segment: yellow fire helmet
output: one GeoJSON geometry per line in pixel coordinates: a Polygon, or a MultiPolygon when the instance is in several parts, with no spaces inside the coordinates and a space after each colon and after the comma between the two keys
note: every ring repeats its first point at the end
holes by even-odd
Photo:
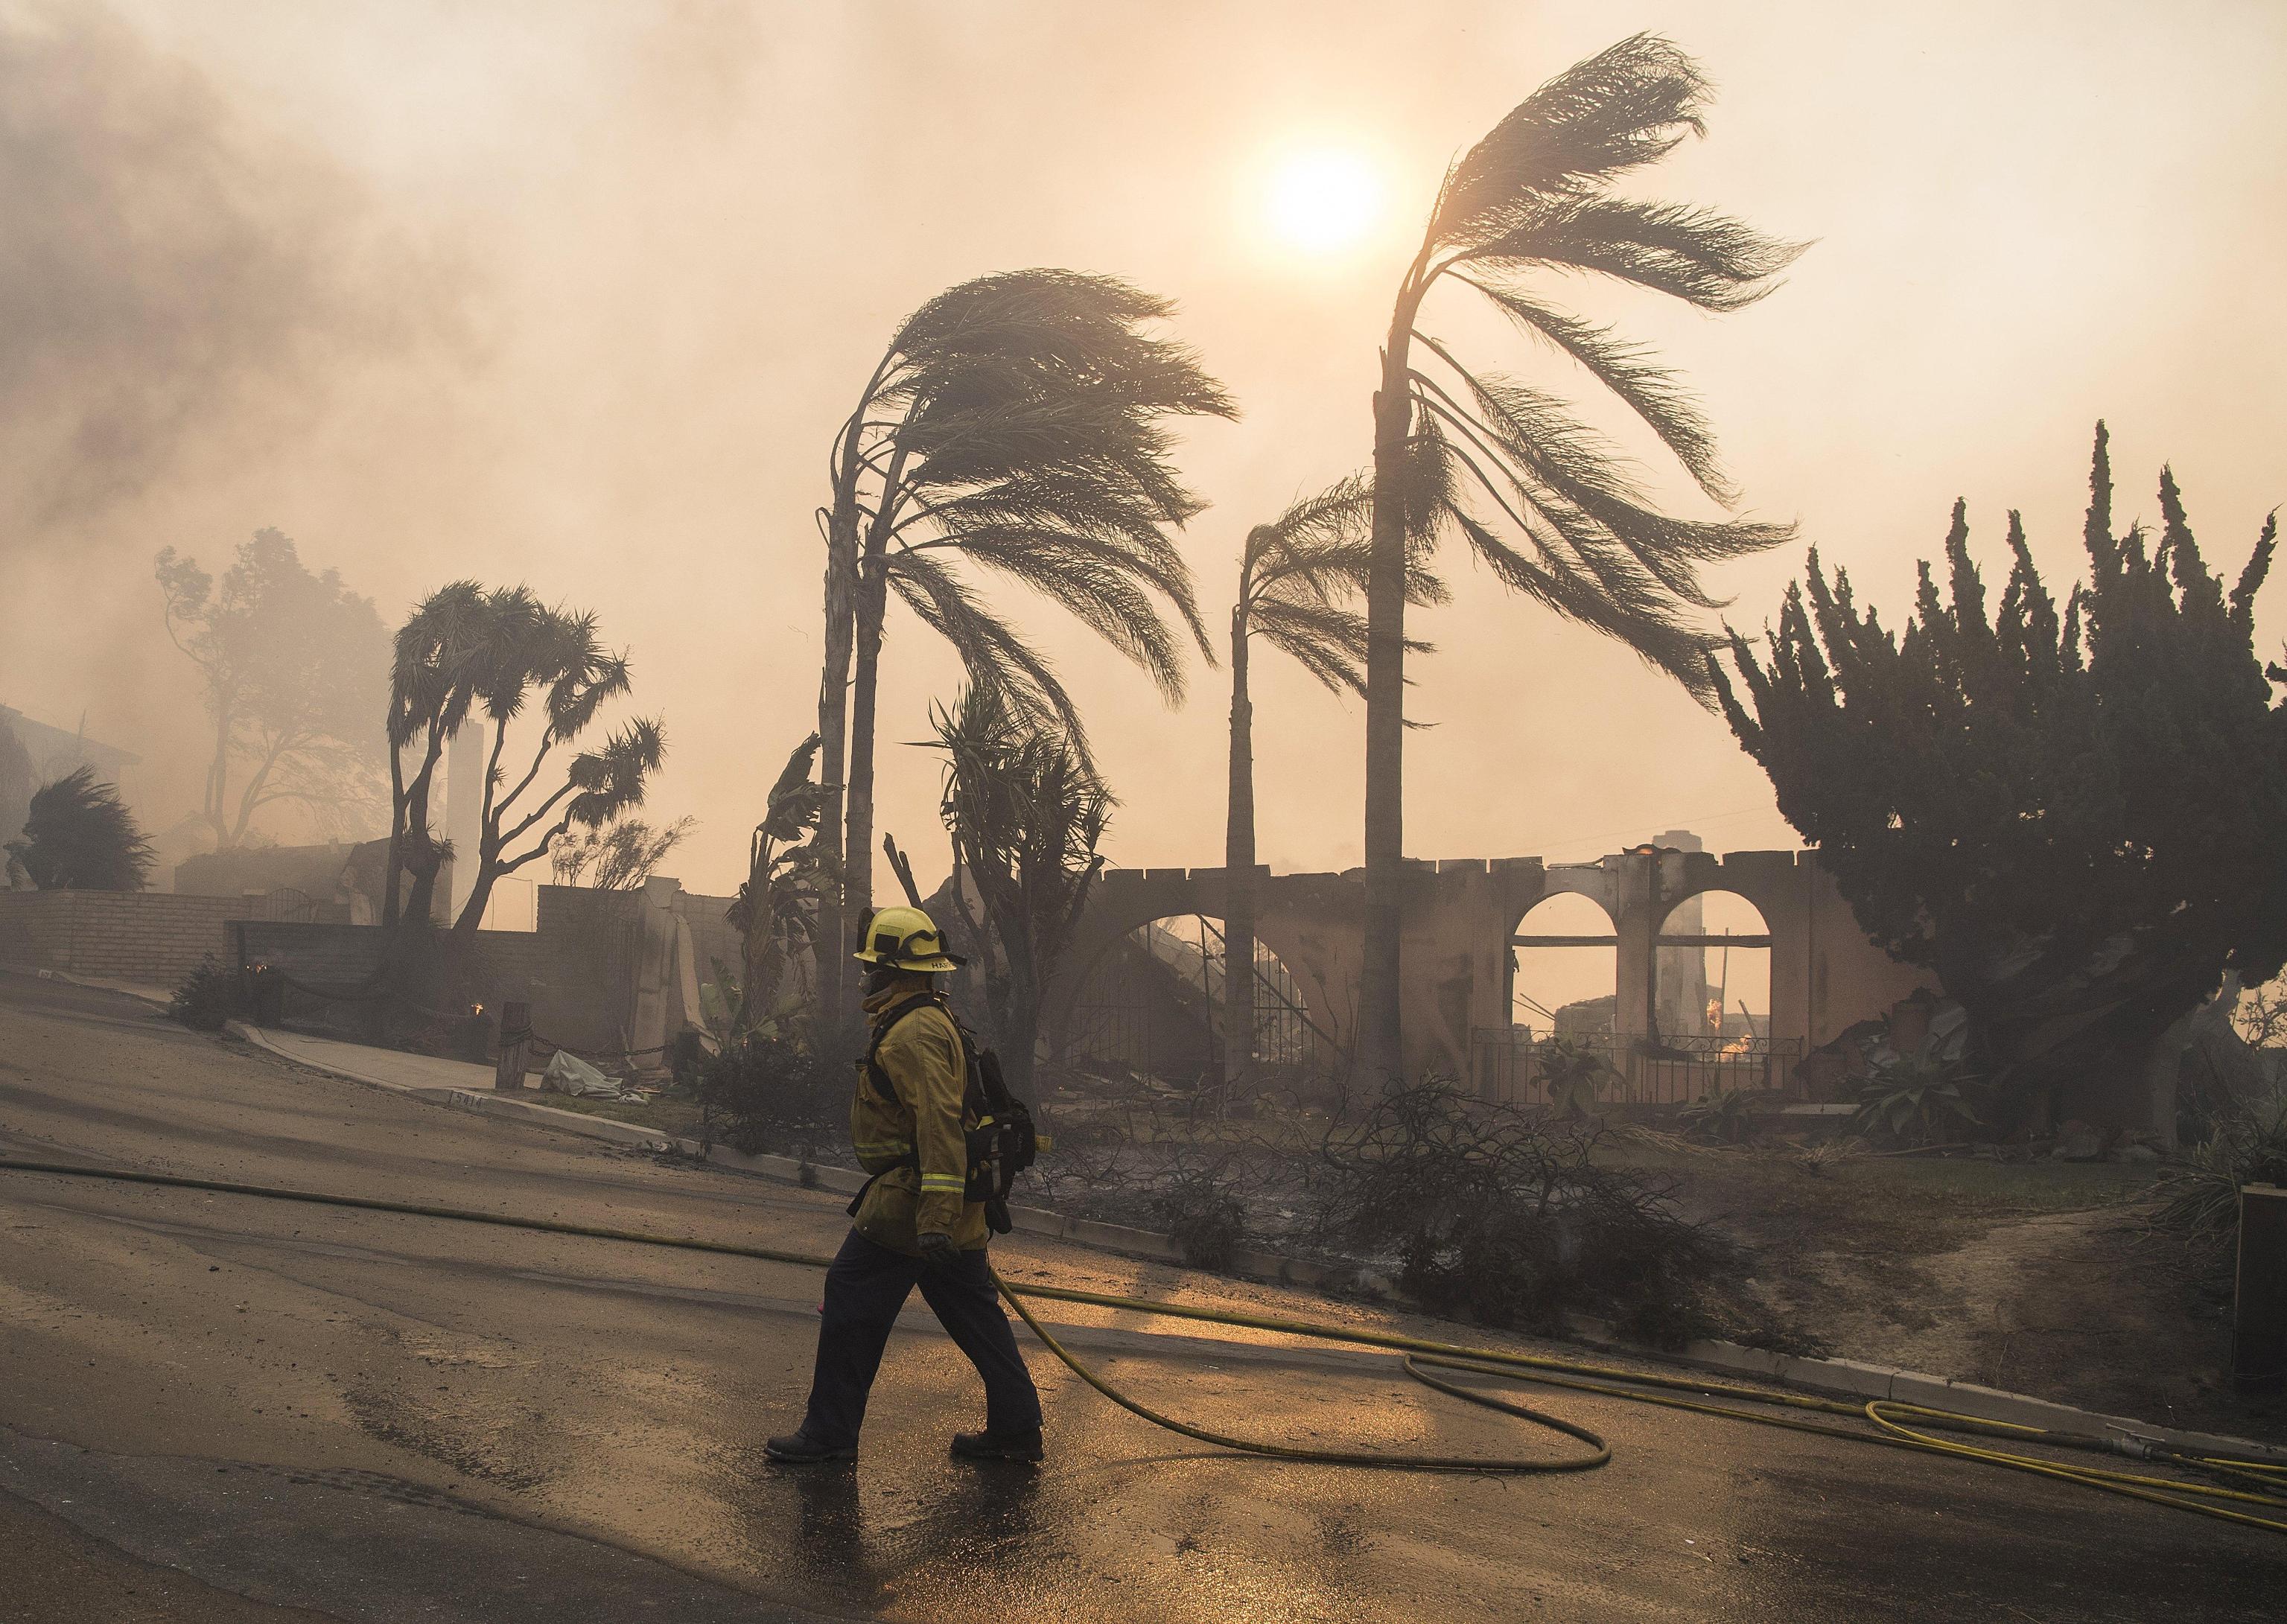
{"type": "Polygon", "coordinates": [[[966,960],[946,950],[946,939],[925,912],[914,907],[896,906],[875,910],[865,927],[865,945],[853,955],[858,961],[921,973],[944,973],[960,967],[966,960]]]}

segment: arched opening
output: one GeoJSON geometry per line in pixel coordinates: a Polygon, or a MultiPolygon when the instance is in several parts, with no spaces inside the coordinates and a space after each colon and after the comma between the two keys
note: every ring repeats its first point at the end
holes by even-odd
{"type": "Polygon", "coordinates": [[[1509,1023],[1507,1028],[1473,1033],[1471,1063],[1476,1090],[1484,1097],[1509,1104],[1549,1105],[1545,1043],[1553,1036],[1610,1065],[1617,1020],[1618,938],[1612,921],[1595,899],[1575,892],[1556,892],[1544,898],[1526,913],[1511,936],[1509,956],[1509,1023]]]}
{"type": "Polygon", "coordinates": [[[1513,933],[1510,959],[1510,1023],[1523,1042],[1554,1034],[1569,1036],[1609,1034],[1615,1029],[1617,994],[1617,937],[1612,921],[1595,899],[1577,892],[1548,895],[1529,910],[1513,933]]]}
{"type": "Polygon", "coordinates": [[[1737,892],[1711,890],[1676,903],[1661,923],[1654,1003],[1655,1025],[1662,1038],[1720,1039],[1718,1043],[1769,1038],[1769,939],[1767,925],[1756,906],[1737,892]]]}
{"type": "Polygon", "coordinates": [[[1656,946],[1650,1012],[1654,1030],[1640,1058],[1635,1081],[1647,1103],[1674,1104],[1775,1083],[1770,1007],[1769,936],[1765,920],[1753,903],[1736,892],[1711,890],[1677,902],[1663,921],[1656,946]]]}
{"type": "Polygon", "coordinates": [[[1323,1071],[1332,1053],[1331,1039],[1307,1005],[1300,983],[1275,953],[1257,940],[1253,976],[1232,981],[1221,920],[1194,914],[1162,917],[1132,930],[1096,959],[1073,997],[1064,1030],[1061,1059],[1073,1073],[1115,1083],[1155,1085],[1181,1091],[1216,1088],[1242,1074],[1256,1085],[1300,1082],[1323,1071]]]}

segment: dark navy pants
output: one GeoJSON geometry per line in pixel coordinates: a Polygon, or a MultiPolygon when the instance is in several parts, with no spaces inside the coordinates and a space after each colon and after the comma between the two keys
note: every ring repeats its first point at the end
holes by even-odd
{"type": "Polygon", "coordinates": [[[947,1333],[979,1371],[986,1390],[986,1428],[996,1432],[1030,1430],[1041,1426],[1040,1400],[999,1300],[983,1248],[954,1253],[951,1261],[933,1265],[874,1242],[851,1230],[827,1271],[813,1382],[802,1432],[816,1443],[833,1447],[852,1446],[858,1439],[869,1393],[896,1319],[915,1284],[947,1333]]]}

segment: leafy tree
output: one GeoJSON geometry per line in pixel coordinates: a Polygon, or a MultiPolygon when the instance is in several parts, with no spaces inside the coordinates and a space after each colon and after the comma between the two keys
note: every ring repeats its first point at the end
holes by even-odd
{"type": "MultiPolygon", "coordinates": [[[[824,939],[842,944],[871,903],[875,685],[890,593],[958,650],[973,685],[993,688],[1009,717],[1057,728],[1086,759],[1080,722],[1049,663],[985,604],[960,561],[1011,578],[1060,604],[1150,674],[1170,700],[1182,693],[1181,642],[1167,611],[1212,661],[1186,563],[1165,535],[1203,505],[1175,477],[1163,420],[1174,415],[1236,416],[1232,401],[1185,349],[1147,330],[1172,313],[1168,303],[1113,279],[1048,268],[977,278],[938,295],[901,323],[833,445],[831,506],[819,511],[827,545],[825,661],[820,700],[821,781],[848,802],[829,808],[827,852],[844,885],[827,901],[824,939]]],[[[829,1031],[840,1023],[844,976],[820,977],[821,1014],[829,1031]]]]}
{"type": "Polygon", "coordinates": [[[960,874],[964,870],[981,901],[985,919],[965,921],[967,935],[984,962],[990,1026],[1011,1086],[1026,1092],[1032,1073],[1041,1008],[1104,860],[1096,851],[1115,801],[1072,737],[1010,710],[997,687],[970,685],[952,710],[936,714],[937,742],[945,754],[942,814],[954,844],[956,875],[952,894],[962,898],[960,874]]]}
{"type": "Polygon", "coordinates": [[[586,880],[597,890],[629,891],[643,887],[666,856],[683,843],[697,821],[689,816],[657,828],[641,818],[618,817],[603,828],[570,829],[549,852],[551,873],[559,885],[577,886],[586,880]]]}
{"type": "Polygon", "coordinates": [[[629,669],[625,655],[605,651],[597,641],[595,616],[549,608],[521,586],[487,590],[470,581],[443,587],[418,606],[397,635],[390,717],[393,813],[384,923],[399,920],[397,875],[408,872],[414,880],[401,917],[427,919],[437,878],[447,854],[474,866],[455,931],[463,937],[477,930],[495,882],[542,856],[570,828],[597,829],[639,804],[665,750],[657,720],[637,719],[611,734],[601,748],[574,756],[556,787],[542,795],[537,787],[553,753],[587,731],[604,705],[629,691],[629,669]],[[428,813],[436,768],[452,735],[465,725],[491,727],[476,852],[454,854],[432,832],[428,813]],[[510,784],[502,765],[510,730],[529,706],[537,709],[538,733],[523,772],[510,784]],[[416,764],[409,779],[403,767],[406,751],[415,751],[416,764]]]}
{"type": "Polygon", "coordinates": [[[372,600],[351,592],[332,568],[314,574],[301,562],[294,542],[274,528],[265,528],[241,546],[218,582],[192,558],[166,547],[154,562],[170,637],[199,669],[215,736],[200,809],[223,849],[244,844],[260,812],[266,806],[299,803],[330,835],[361,835],[379,801],[383,749],[372,708],[384,686],[389,645],[372,600]],[[243,763],[243,781],[233,780],[233,766],[243,763]]]}
{"type": "Polygon", "coordinates": [[[33,793],[20,838],[7,843],[6,849],[40,889],[135,891],[143,889],[154,860],[152,850],[112,784],[99,780],[91,767],[83,766],[33,793]]]}
{"type": "Polygon", "coordinates": [[[1782,811],[1821,855],[1867,932],[1899,958],[1930,967],[1970,1016],[1974,1070],[2017,1108],[2046,1097],[2063,1111],[2149,1063],[2164,1032],[2213,994],[2227,970],[2251,986],[2270,981],[2287,956],[2287,715],[2252,645],[2252,603],[2273,558],[2276,520],[2269,520],[2233,586],[2210,572],[2192,536],[2173,476],[2162,472],[2156,541],[2139,525],[2115,535],[2107,437],[2099,424],[2084,538],[2091,573],[2059,608],[2035,566],[2017,513],[2009,516],[2010,572],[1996,611],[1969,553],[1966,505],[1957,503],[1945,545],[1945,590],[1925,562],[1913,614],[1895,635],[1855,602],[1846,574],[1828,582],[1814,551],[1806,582],[1789,590],[1763,657],[1736,634],[1730,646],[1745,700],[1711,661],[1732,729],[1772,779],[1782,811]]]}
{"type": "Polygon", "coordinates": [[[733,1029],[748,1032],[773,1018],[781,1010],[780,991],[787,967],[806,957],[815,964],[820,955],[822,901],[834,887],[827,823],[834,800],[831,787],[813,781],[811,774],[820,748],[819,736],[813,732],[792,750],[767,798],[765,814],[751,836],[749,872],[727,913],[728,921],[742,933],[742,984],[733,1029]]]}
{"type": "Polygon", "coordinates": [[[1640,346],[1555,307],[1536,286],[1537,273],[1586,273],[1648,289],[1710,311],[1732,311],[1762,296],[1799,250],[1708,210],[1619,195],[1610,183],[1661,158],[1701,125],[1708,89],[1695,63],[1666,40],[1637,35],[1567,70],[1522,102],[1446,173],[1419,250],[1397,289],[1375,401],[1373,558],[1367,590],[1366,918],[1359,1049],[1367,1075],[1395,1076],[1400,1068],[1399,991],[1405,587],[1414,555],[1441,534],[1456,531],[1507,587],[1618,640],[1705,698],[1704,637],[1693,614],[1714,605],[1697,576],[1701,566],[1765,549],[1792,534],[1781,525],[1685,520],[1661,512],[1617,451],[1547,391],[1466,367],[1456,349],[1418,327],[1426,298],[1440,285],[1468,288],[1539,345],[1569,360],[1642,421],[1709,498],[1733,502],[1707,421],[1676,376],[1640,346]]]}
{"type": "MultiPolygon", "coordinates": [[[[1225,875],[1227,893],[1225,927],[1226,999],[1232,1027],[1225,1046],[1231,1063],[1243,1067],[1251,1061],[1252,970],[1256,957],[1256,882],[1251,645],[1256,637],[1294,660],[1330,691],[1364,693],[1367,622],[1354,605],[1365,590],[1371,564],[1370,495],[1363,481],[1351,479],[1293,505],[1275,520],[1250,530],[1245,544],[1231,629],[1231,696],[1225,875]]],[[[1407,602],[1423,606],[1445,601],[1447,589],[1419,559],[1407,582],[1407,602]]],[[[1413,651],[1429,653],[1428,644],[1410,642],[1413,651]]]]}
{"type": "Polygon", "coordinates": [[[464,937],[478,929],[496,880],[542,857],[571,829],[602,830],[640,804],[664,756],[665,740],[657,718],[635,718],[607,736],[600,748],[581,751],[564,764],[562,780],[543,796],[538,787],[552,755],[586,733],[605,704],[627,693],[632,674],[625,654],[605,651],[597,640],[595,614],[549,608],[521,587],[491,593],[475,680],[475,709],[492,727],[479,822],[479,837],[474,868],[454,931],[464,937]],[[502,764],[510,729],[530,705],[540,727],[523,772],[510,784],[502,764]]]}

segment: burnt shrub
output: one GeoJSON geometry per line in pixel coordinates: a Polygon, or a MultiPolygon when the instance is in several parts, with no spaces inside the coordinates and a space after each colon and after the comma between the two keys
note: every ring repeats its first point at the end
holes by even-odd
{"type": "Polygon", "coordinates": [[[168,1010],[171,1018],[194,1030],[218,1031],[239,1011],[238,978],[233,972],[222,969],[210,955],[184,978],[171,994],[168,1010]]]}
{"type": "Polygon", "coordinates": [[[1329,1132],[1318,1199],[1321,1231],[1334,1245],[1397,1260],[1402,1288],[1431,1311],[1499,1327],[1555,1330],[1568,1311],[1603,1314],[1625,1335],[1671,1345],[1712,1328],[1711,1290],[1737,1266],[1721,1240],[1676,1214],[1671,1184],[1593,1159],[1602,1130],[1590,1122],[1476,1101],[1445,1081],[1389,1090],[1364,1119],[1329,1132]]]}
{"type": "Polygon", "coordinates": [[[1151,1211],[1166,1225],[1187,1267],[1216,1271],[1228,1270],[1246,1237],[1247,1209],[1218,1168],[1182,1168],[1167,1176],[1151,1200],[1151,1211]]]}
{"type": "Polygon", "coordinates": [[[687,1069],[677,1077],[701,1107],[706,1136],[745,1153],[816,1154],[846,1133],[849,1107],[849,1071],[825,1061],[796,1037],[761,1030],[733,1041],[716,1054],[686,1052],[677,1058],[687,1069]]]}

